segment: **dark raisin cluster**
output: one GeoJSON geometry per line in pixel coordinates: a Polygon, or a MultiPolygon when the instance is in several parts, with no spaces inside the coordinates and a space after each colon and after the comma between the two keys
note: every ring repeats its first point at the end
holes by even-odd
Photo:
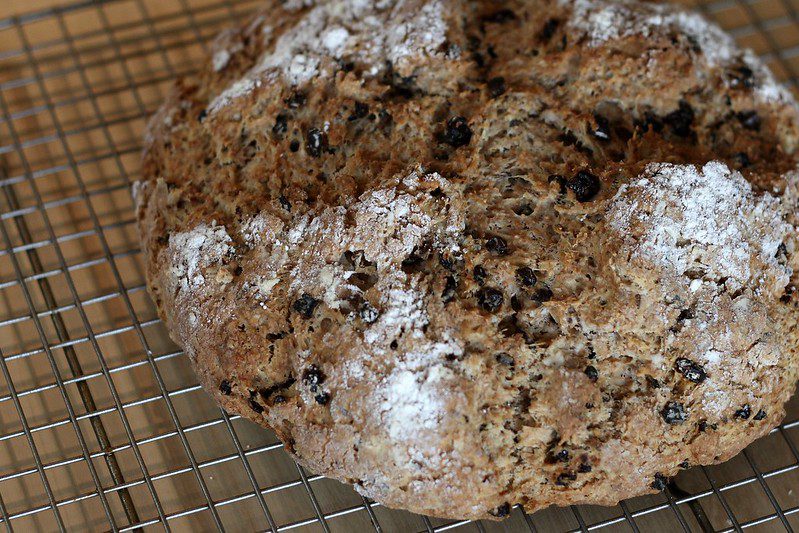
{"type": "Polygon", "coordinates": [[[478,302],[481,308],[490,313],[494,313],[500,309],[504,302],[504,297],[501,291],[492,287],[483,287],[478,293],[478,302]]]}
{"type": "MultiPolygon", "coordinates": [[[[271,386],[258,391],[262,399],[267,403],[278,404],[285,403],[286,397],[281,393],[293,385],[296,380],[291,376],[283,382],[276,383],[271,386]]],[[[251,403],[255,400],[251,399],[251,403]]]]}
{"type": "Polygon", "coordinates": [[[668,478],[660,473],[655,473],[653,482],[649,485],[654,489],[659,491],[663,491],[666,489],[668,482],[668,478]]]}
{"type": "Polygon", "coordinates": [[[676,369],[687,379],[695,383],[702,383],[706,378],[706,374],[702,366],[686,358],[678,358],[675,364],[676,369]]]}
{"type": "Polygon", "coordinates": [[[368,105],[364,103],[356,101],[354,105],[353,111],[348,118],[349,121],[355,121],[367,117],[370,109],[368,105]]]}
{"type": "Polygon", "coordinates": [[[468,124],[467,120],[461,116],[450,118],[447,122],[443,138],[444,142],[456,148],[468,145],[470,143],[472,136],[472,131],[468,124]]]}
{"type": "Polygon", "coordinates": [[[546,42],[550,41],[557,31],[560,25],[561,21],[555,18],[551,18],[546,21],[541,30],[539,34],[540,41],[546,42]]]}
{"type": "Polygon", "coordinates": [[[759,131],[762,123],[761,119],[757,111],[751,110],[750,111],[738,112],[737,117],[743,127],[747,129],[755,131],[759,131]]]}
{"type": "Polygon", "coordinates": [[[610,122],[607,118],[599,114],[595,114],[594,118],[597,125],[592,131],[593,135],[599,139],[605,141],[610,140],[611,133],[611,129],[610,122]]]}
{"type": "Polygon", "coordinates": [[[528,203],[523,203],[514,208],[514,213],[520,216],[528,216],[530,215],[535,211],[532,205],[528,203]]]}
{"type": "Polygon", "coordinates": [[[315,365],[311,365],[304,370],[302,377],[302,383],[309,388],[310,392],[315,393],[314,399],[318,404],[323,405],[329,404],[330,397],[329,393],[321,390],[321,385],[325,382],[326,377],[322,371],[315,365]]]}
{"type": "Polygon", "coordinates": [[[511,367],[515,366],[515,360],[511,355],[506,352],[501,352],[495,356],[496,361],[500,364],[506,366],[511,367]]]}
{"type": "Polygon", "coordinates": [[[575,481],[577,478],[577,474],[571,471],[567,471],[562,473],[558,475],[556,479],[555,484],[559,486],[567,486],[571,481],[575,481]]]}
{"type": "Polygon", "coordinates": [[[484,267],[478,265],[473,268],[473,277],[475,281],[478,285],[483,285],[488,274],[484,267]]]}
{"type": "Polygon", "coordinates": [[[482,22],[487,23],[502,24],[516,19],[517,17],[513,11],[509,9],[501,9],[481,18],[482,22]]]}
{"type": "Polygon", "coordinates": [[[598,177],[586,171],[581,170],[570,180],[566,181],[565,186],[569,189],[573,191],[577,200],[582,203],[590,201],[598,194],[601,188],[601,183],[598,177]]]}
{"type": "Polygon", "coordinates": [[[746,152],[739,152],[733,155],[733,161],[739,169],[744,169],[751,166],[751,160],[746,152]]]}
{"type": "Polygon", "coordinates": [[[288,130],[288,116],[285,114],[278,114],[276,117],[274,127],[273,125],[272,131],[275,136],[279,137],[285,134],[288,130]]]}
{"type": "Polygon", "coordinates": [[[692,128],[695,117],[693,109],[686,101],[682,100],[679,103],[678,109],[670,113],[663,117],[663,121],[671,127],[673,133],[680,137],[690,137],[693,132],[692,128]]]}
{"type": "Polygon", "coordinates": [[[320,302],[305,292],[302,296],[293,303],[292,308],[304,318],[309,319],[311,318],[315,309],[319,304],[320,302]]]}
{"type": "Polygon", "coordinates": [[[368,302],[364,302],[359,311],[359,315],[362,320],[366,323],[372,323],[376,321],[379,316],[379,311],[375,308],[368,302]]]}
{"type": "Polygon", "coordinates": [[[455,277],[449,274],[446,279],[445,286],[442,292],[442,300],[445,304],[450,302],[455,299],[457,287],[457,281],[455,277]]]}
{"type": "Polygon", "coordinates": [[[506,502],[495,509],[489,511],[489,514],[496,517],[501,518],[508,516],[510,513],[510,504],[506,502]]]}
{"type": "Polygon", "coordinates": [[[312,128],[308,130],[306,137],[306,152],[313,157],[320,157],[327,148],[327,137],[324,132],[316,128],[312,128]]]}
{"type": "Polygon", "coordinates": [[[530,267],[521,267],[516,270],[516,277],[520,284],[527,287],[533,287],[537,282],[537,277],[534,272],[530,267]]]}
{"type": "Polygon", "coordinates": [[[302,379],[303,383],[313,392],[317,392],[318,386],[324,382],[325,376],[323,372],[315,365],[311,365],[303,372],[302,379]]]}
{"type": "Polygon", "coordinates": [[[669,400],[661,411],[661,414],[666,423],[674,425],[675,424],[680,424],[686,421],[688,417],[688,414],[683,404],[669,400]]]}
{"type": "Polygon", "coordinates": [[[553,457],[554,461],[563,462],[568,462],[570,458],[570,454],[568,450],[564,449],[563,449],[554,454],[553,453],[553,457]]]}
{"type": "Polygon", "coordinates": [[[487,85],[489,94],[492,98],[496,98],[500,96],[506,92],[507,88],[506,89],[505,79],[502,77],[495,77],[488,80],[487,85]]]}
{"type": "Polygon", "coordinates": [[[755,86],[754,77],[754,73],[751,68],[745,65],[741,65],[741,66],[731,69],[728,75],[730,79],[730,87],[735,88],[743,87],[746,88],[751,88],[755,86]]]}
{"type": "Polygon", "coordinates": [[[264,410],[264,407],[259,404],[255,399],[256,398],[252,397],[249,400],[249,404],[252,410],[257,414],[262,414],[264,410]]]}
{"type": "Polygon", "coordinates": [[[739,409],[735,411],[734,416],[739,419],[744,420],[749,419],[752,413],[751,406],[748,404],[746,404],[739,409]]]}
{"type": "Polygon", "coordinates": [[[698,428],[700,432],[706,432],[709,428],[714,431],[718,429],[718,425],[714,423],[712,424],[708,424],[706,420],[701,420],[698,424],[698,428]]]}
{"type": "Polygon", "coordinates": [[[488,239],[485,246],[487,250],[491,253],[495,255],[503,256],[508,254],[509,250],[507,242],[502,237],[498,236],[493,236],[488,239]]]}
{"type": "Polygon", "coordinates": [[[330,394],[327,392],[322,391],[314,397],[315,401],[319,404],[322,405],[326,405],[329,403],[330,399],[330,394]]]}
{"type": "Polygon", "coordinates": [[[288,212],[291,212],[291,205],[290,201],[284,196],[283,195],[279,196],[278,201],[283,209],[288,212]]]}
{"type": "Polygon", "coordinates": [[[540,288],[536,290],[532,297],[533,300],[539,302],[546,302],[552,299],[553,295],[552,289],[545,285],[540,288]]]}

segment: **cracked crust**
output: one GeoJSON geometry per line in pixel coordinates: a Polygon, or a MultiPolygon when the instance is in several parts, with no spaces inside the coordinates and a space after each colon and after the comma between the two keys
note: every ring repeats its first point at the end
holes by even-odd
{"type": "Polygon", "coordinates": [[[134,189],[150,292],[175,341],[185,348],[205,389],[227,410],[274,429],[293,456],[316,472],[354,484],[357,490],[389,506],[450,518],[503,517],[515,503],[531,512],[553,504],[607,503],[659,489],[681,466],[722,462],[779,423],[797,378],[797,231],[799,114],[796,105],[755,59],[702,19],[667,7],[633,2],[407,0],[370,2],[270,2],[242,28],[221,34],[201,75],[181,79],[147,128],[143,179],[134,189]]]}

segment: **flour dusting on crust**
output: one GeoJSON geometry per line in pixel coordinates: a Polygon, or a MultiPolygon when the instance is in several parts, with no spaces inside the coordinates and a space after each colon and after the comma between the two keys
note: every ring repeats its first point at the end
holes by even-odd
{"type": "Polygon", "coordinates": [[[793,102],[793,97],[789,91],[778,84],[771,73],[764,68],[760,60],[749,50],[743,51],[739,48],[733,38],[699,14],[677,10],[672,5],[651,3],[642,4],[626,0],[618,1],[596,0],[558,0],[562,6],[571,6],[572,12],[569,24],[572,28],[585,34],[590,46],[600,46],[607,42],[636,35],[640,35],[646,38],[669,29],[674,29],[688,36],[701,51],[709,67],[735,67],[736,63],[745,65],[755,73],[758,79],[754,93],[764,102],[793,102]]]}
{"type": "MultiPolygon", "coordinates": [[[[608,224],[622,243],[613,264],[617,274],[636,283],[650,283],[656,288],[646,296],[659,302],[660,314],[671,325],[663,343],[664,353],[678,353],[702,368],[702,392],[695,405],[685,408],[691,417],[699,417],[713,423],[729,420],[746,401],[754,402],[750,373],[779,364],[782,348],[774,332],[766,309],[755,295],[776,300],[782,294],[792,275],[791,267],[778,261],[779,248],[795,238],[796,228],[786,221],[778,199],[766,192],[756,192],[743,176],[720,162],[712,161],[703,166],[651,163],[640,176],[620,188],[608,206],[608,224]],[[678,309],[677,325],[673,321],[678,309]]],[[[758,383],[758,394],[768,394],[771,383],[758,383]]]]}
{"type": "MultiPolygon", "coordinates": [[[[439,49],[446,39],[446,28],[442,0],[424,2],[405,0],[394,3],[352,0],[344,2],[307,3],[302,6],[312,8],[298,23],[281,34],[272,47],[268,47],[255,66],[240,79],[234,82],[213,100],[209,109],[213,113],[226,106],[233,100],[250,92],[266,80],[272,80],[277,74],[293,85],[301,85],[318,76],[330,76],[338,67],[335,59],[346,59],[363,65],[366,71],[375,77],[384,70],[389,62],[395,68],[416,57],[439,54],[439,49]]],[[[221,54],[214,66],[227,64],[229,58],[221,54]]],[[[270,41],[271,33],[263,37],[270,41]]],[[[288,10],[296,7],[288,4],[288,10]]]]}
{"type": "MultiPolygon", "coordinates": [[[[384,428],[388,438],[406,445],[393,448],[394,460],[416,472],[438,465],[446,459],[438,444],[445,438],[441,426],[457,377],[444,366],[445,356],[462,356],[463,348],[454,333],[436,341],[426,337],[425,331],[429,322],[426,291],[403,273],[400,262],[428,239],[439,250],[457,251],[455,236],[464,229],[463,212],[451,208],[452,200],[435,200],[427,192],[439,188],[451,192],[452,185],[438,174],[425,174],[420,168],[397,182],[395,187],[388,187],[365,193],[353,206],[328,208],[316,216],[303,217],[285,232],[289,256],[297,246],[315,252],[299,255],[288,277],[291,281],[291,291],[296,294],[312,293],[332,309],[343,309],[347,295],[362,295],[362,291],[349,281],[352,273],[330,261],[348,252],[361,251],[365,261],[375,264],[377,283],[374,288],[379,296],[372,322],[363,332],[364,350],[350,359],[340,369],[342,382],[356,384],[370,378],[379,382],[364,400],[365,404],[378,406],[373,413],[375,428],[384,428]],[[372,360],[390,360],[390,353],[397,353],[396,361],[384,376],[372,375],[368,367],[372,360]],[[415,347],[412,351],[396,352],[389,345],[399,337],[415,347]]],[[[260,223],[253,221],[247,227],[259,227],[260,223]]]]}
{"type": "Polygon", "coordinates": [[[784,287],[791,273],[776,262],[775,255],[779,246],[793,229],[780,218],[777,199],[765,192],[757,198],[749,184],[739,172],[732,171],[722,162],[709,162],[701,170],[692,165],[650,164],[641,178],[619,190],[609,212],[610,225],[626,237],[632,257],[647,260],[679,278],[693,270],[701,277],[711,280],[732,280],[738,287],[751,283],[768,283],[770,287],[784,287]]]}
{"type": "Polygon", "coordinates": [[[213,222],[209,225],[203,223],[186,232],[170,235],[168,251],[171,257],[170,278],[173,282],[173,286],[180,290],[185,297],[189,291],[202,291],[206,284],[205,269],[214,266],[218,266],[222,264],[223,259],[233,251],[232,240],[223,226],[217,225],[213,222]]]}

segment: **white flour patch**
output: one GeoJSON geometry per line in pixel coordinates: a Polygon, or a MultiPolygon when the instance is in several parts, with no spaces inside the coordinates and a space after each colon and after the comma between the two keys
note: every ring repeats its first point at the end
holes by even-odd
{"type": "Polygon", "coordinates": [[[407,257],[433,229],[430,216],[422,212],[413,195],[400,193],[393,189],[372,191],[358,206],[355,213],[356,224],[365,229],[371,227],[372,235],[363,234],[356,236],[369,259],[383,265],[393,261],[398,257],[407,257]]]}
{"type": "Polygon", "coordinates": [[[395,274],[392,281],[380,282],[382,311],[377,322],[367,329],[364,334],[364,340],[369,344],[374,346],[385,345],[404,331],[411,337],[422,337],[421,328],[429,322],[424,305],[423,295],[415,287],[405,288],[401,274],[395,274]]]}
{"type": "Polygon", "coordinates": [[[767,193],[757,197],[741,174],[718,162],[709,162],[701,170],[691,165],[650,164],[641,178],[634,183],[622,186],[613,200],[607,216],[610,224],[626,242],[633,260],[645,260],[673,277],[684,279],[689,269],[699,272],[704,279],[716,280],[727,279],[740,286],[766,281],[786,284],[790,273],[776,262],[775,255],[778,247],[793,229],[780,218],[779,201],[767,193]]]}
{"type": "Polygon", "coordinates": [[[270,274],[258,276],[255,279],[254,283],[248,282],[247,289],[254,292],[254,298],[263,309],[267,309],[269,300],[272,298],[272,291],[281,281],[275,272],[270,274]]]}
{"type": "MultiPolygon", "coordinates": [[[[384,414],[384,419],[389,436],[396,442],[411,442],[420,440],[417,431],[422,430],[435,431],[441,423],[445,413],[447,397],[442,386],[447,380],[455,379],[452,371],[439,364],[424,371],[411,371],[400,365],[386,378],[384,384],[385,398],[379,408],[384,414]]],[[[435,454],[424,454],[424,449],[417,448],[420,459],[435,454]]]]}
{"type": "Polygon", "coordinates": [[[712,349],[704,353],[702,360],[708,365],[713,365],[713,366],[717,365],[723,360],[724,354],[718,350],[712,349]]]}
{"type": "Polygon", "coordinates": [[[389,60],[396,62],[403,58],[416,56],[422,54],[433,55],[444,41],[446,36],[446,28],[443,17],[443,7],[440,0],[424,3],[421,9],[406,20],[395,22],[391,27],[387,28],[387,41],[384,46],[389,60]]]}
{"type": "MultiPolygon", "coordinates": [[[[434,0],[422,3],[417,0],[401,0],[394,2],[371,2],[360,0],[340,0],[320,3],[296,1],[283,5],[288,10],[306,8],[310,9],[295,25],[285,30],[271,46],[265,46],[265,51],[254,67],[215,98],[209,107],[209,113],[215,112],[259,87],[263,81],[271,79],[278,74],[291,84],[300,86],[315,77],[332,75],[338,69],[337,58],[344,58],[361,64],[370,75],[378,75],[390,61],[396,67],[411,58],[426,55],[436,55],[447,38],[442,1],[434,0]]],[[[265,45],[271,44],[273,31],[262,35],[265,45]]],[[[226,63],[225,58],[220,56],[218,64],[226,63]]]]}
{"type": "Polygon", "coordinates": [[[265,299],[268,299],[270,295],[272,290],[280,281],[280,279],[276,277],[272,277],[262,276],[257,285],[259,292],[260,296],[265,299]]]}
{"type": "Polygon", "coordinates": [[[276,240],[281,231],[283,230],[284,224],[278,217],[262,212],[241,223],[239,232],[243,241],[252,248],[262,244],[269,246],[279,244],[276,240]]]}
{"type": "Polygon", "coordinates": [[[413,341],[414,349],[398,355],[392,369],[371,394],[378,405],[381,423],[392,440],[407,445],[394,451],[397,462],[408,461],[408,454],[413,458],[408,465],[415,469],[421,465],[438,466],[442,458],[437,445],[444,436],[441,424],[446,415],[447,405],[453,401],[451,390],[457,378],[444,364],[447,355],[460,356],[465,352],[455,335],[444,333],[438,341],[427,339],[424,328],[430,323],[422,290],[416,288],[412,280],[409,287],[402,272],[394,263],[388,269],[390,273],[381,283],[379,308],[383,309],[378,319],[364,334],[364,340],[371,350],[365,357],[386,356],[390,351],[386,346],[393,340],[401,336],[404,342],[413,341]]]}
{"type": "Polygon", "coordinates": [[[624,0],[611,2],[603,0],[560,0],[561,5],[572,6],[572,15],[569,21],[571,27],[585,33],[590,46],[599,46],[608,41],[636,35],[648,37],[661,28],[674,28],[691,37],[701,48],[710,66],[726,64],[740,54],[733,39],[715,25],[710,23],[698,14],[676,10],[670,5],[632,3],[624,0]]]}
{"type": "Polygon", "coordinates": [[[586,35],[591,46],[598,46],[610,40],[617,39],[637,31],[647,31],[643,28],[637,28],[628,22],[629,11],[622,4],[600,3],[589,0],[578,0],[573,2],[562,0],[561,5],[567,6],[572,5],[573,9],[572,17],[569,21],[569,25],[583,31],[586,35]]]}
{"type": "Polygon", "coordinates": [[[780,201],[767,193],[755,192],[743,176],[720,162],[710,162],[701,167],[658,163],[650,164],[639,178],[619,189],[608,208],[607,221],[615,239],[621,242],[613,264],[623,274],[626,268],[633,278],[640,275],[658,284],[656,291],[674,291],[685,298],[677,309],[690,309],[689,316],[680,319],[680,328],[666,334],[664,354],[674,350],[703,367],[709,375],[725,386],[715,391],[710,384],[703,391],[706,412],[717,415],[728,410],[730,383],[746,381],[742,368],[757,369],[778,362],[781,347],[773,340],[767,309],[783,292],[792,271],[775,257],[780,244],[791,241],[795,229],[783,221],[780,201]]]}
{"type": "MultiPolygon", "coordinates": [[[[363,416],[390,439],[405,445],[394,447],[392,459],[415,471],[441,465],[449,459],[441,450],[446,437],[447,410],[458,405],[457,377],[445,365],[448,356],[460,357],[465,350],[454,332],[437,334],[435,339],[426,336],[431,322],[426,306],[430,288],[422,277],[404,273],[401,261],[424,242],[432,242],[436,250],[458,250],[457,240],[465,227],[464,215],[452,200],[459,194],[445,178],[419,169],[383,188],[366,193],[350,205],[330,207],[295,218],[288,227],[278,218],[262,213],[242,222],[238,233],[250,250],[241,292],[265,309],[269,309],[278,290],[282,300],[306,293],[323,302],[324,308],[345,310],[347,325],[361,320],[363,336],[330,374],[348,387],[372,380],[377,383],[362,401],[375,407],[363,416]],[[363,291],[350,278],[364,266],[376,270],[368,301],[371,308],[366,321],[354,295],[365,300],[363,291]],[[445,193],[441,196],[428,194],[439,187],[445,193]]],[[[174,278],[182,280],[187,288],[199,291],[209,282],[202,269],[221,262],[234,244],[223,228],[211,224],[173,237],[169,250],[176,256],[174,278]]],[[[202,312],[192,307],[199,321],[203,320],[202,312]]]]}
{"type": "Polygon", "coordinates": [[[585,34],[590,46],[600,46],[606,42],[636,35],[648,37],[656,33],[667,34],[670,28],[686,35],[699,46],[708,66],[712,68],[746,64],[755,74],[755,95],[763,102],[794,102],[793,97],[789,91],[777,83],[773,76],[752,52],[741,50],[732,37],[697,13],[682,11],[668,4],[647,3],[639,4],[623,0],[610,2],[605,0],[558,0],[563,7],[572,7],[572,15],[567,24],[573,29],[585,34]]]}
{"type": "Polygon", "coordinates": [[[662,23],[659,16],[651,17],[646,22],[653,27],[663,24],[672,26],[679,29],[694,40],[700,47],[709,65],[714,67],[728,65],[738,58],[741,53],[733,39],[716,25],[709,22],[698,14],[679,11],[662,17],[662,23]]]}
{"type": "MultiPolygon", "coordinates": [[[[356,287],[349,286],[346,272],[339,268],[333,269],[330,264],[348,250],[362,251],[365,259],[376,264],[381,279],[404,280],[405,276],[397,264],[426,239],[431,239],[438,247],[452,249],[458,247],[452,243],[456,232],[464,226],[463,214],[449,208],[449,203],[434,207],[424,205],[431,202],[430,197],[416,191],[423,180],[447,187],[448,182],[436,174],[422,176],[416,171],[403,180],[402,186],[376,190],[365,194],[348,210],[342,206],[328,208],[316,216],[306,216],[294,222],[294,226],[285,233],[289,247],[314,243],[318,253],[300,255],[292,271],[292,291],[312,292],[324,298],[329,305],[337,308],[338,289],[359,292],[356,287]],[[354,226],[347,227],[348,216],[354,220],[354,226]],[[330,287],[321,294],[320,287],[330,287]]],[[[413,312],[412,297],[402,292],[409,289],[403,285],[394,283],[383,286],[384,291],[396,291],[394,300],[407,302],[407,306],[396,313],[408,315],[413,312]]],[[[366,333],[370,343],[374,334],[371,327],[366,333]]]]}
{"type": "Polygon", "coordinates": [[[246,95],[250,93],[256,88],[261,86],[262,80],[245,77],[234,82],[219,95],[212,100],[208,108],[208,113],[211,114],[226,106],[235,99],[246,95]]]}
{"type": "Polygon", "coordinates": [[[341,307],[341,299],[342,293],[359,294],[362,292],[357,286],[347,283],[348,278],[351,276],[352,272],[347,272],[339,265],[328,264],[321,268],[318,275],[318,285],[325,290],[320,297],[330,308],[337,309],[341,307]]]}
{"type": "Polygon", "coordinates": [[[316,2],[316,0],[286,0],[284,7],[289,11],[296,11],[313,6],[316,2]]]}
{"type": "Polygon", "coordinates": [[[200,290],[206,285],[206,279],[204,275],[204,269],[222,264],[223,258],[233,252],[232,240],[223,226],[217,225],[212,221],[211,225],[201,224],[191,230],[171,235],[169,239],[168,252],[171,258],[170,265],[170,278],[172,289],[176,288],[184,294],[200,290]]]}
{"type": "Polygon", "coordinates": [[[335,57],[339,56],[345,48],[346,42],[349,36],[349,32],[343,27],[335,27],[329,29],[322,34],[322,43],[328,52],[335,57]]]}
{"type": "MultiPolygon", "coordinates": [[[[413,459],[408,464],[415,469],[420,465],[439,466],[442,459],[437,443],[445,437],[441,424],[446,415],[448,403],[453,401],[450,391],[457,377],[443,364],[447,355],[459,356],[463,354],[463,347],[450,335],[445,335],[441,341],[436,342],[426,339],[423,329],[429,322],[421,295],[417,292],[396,289],[385,293],[381,303],[387,309],[378,321],[367,333],[376,342],[370,346],[380,347],[398,334],[415,339],[416,349],[400,356],[390,373],[381,380],[381,385],[372,392],[378,404],[383,427],[393,441],[405,443],[407,447],[394,451],[397,461],[407,461],[406,453],[413,459]]],[[[386,353],[385,348],[377,348],[378,353],[386,353]]]]}
{"type": "Polygon", "coordinates": [[[702,397],[702,405],[705,411],[719,418],[723,413],[731,408],[731,399],[728,393],[723,389],[715,387],[711,380],[706,380],[703,384],[709,389],[705,391],[702,397]]]}
{"type": "Polygon", "coordinates": [[[225,68],[229,62],[231,57],[231,53],[227,50],[221,50],[212,55],[212,67],[215,72],[218,72],[225,68]]]}
{"type": "Polygon", "coordinates": [[[337,370],[343,386],[354,386],[372,379],[381,383],[369,391],[364,403],[377,406],[366,416],[393,441],[406,444],[394,448],[394,460],[408,465],[415,470],[445,461],[439,445],[446,437],[442,423],[454,401],[456,376],[445,365],[448,355],[459,357],[464,350],[456,335],[444,333],[434,340],[427,337],[426,330],[431,321],[427,311],[428,288],[420,277],[406,274],[400,263],[423,242],[431,240],[438,249],[458,249],[453,240],[464,227],[464,215],[452,206],[447,194],[456,195],[449,182],[437,174],[424,175],[419,169],[391,187],[375,190],[365,194],[349,207],[337,206],[298,219],[278,237],[287,242],[289,254],[297,260],[287,278],[291,280],[290,294],[308,292],[331,308],[343,308],[342,295],[359,294],[361,290],[348,281],[352,273],[337,262],[348,252],[357,252],[356,266],[363,260],[374,265],[376,283],[371,288],[373,311],[365,325],[362,340],[337,370]],[[435,198],[427,192],[439,187],[446,193],[443,198],[435,198]],[[387,365],[375,376],[374,365],[387,365]],[[390,347],[395,340],[400,346],[390,347]]]}
{"type": "Polygon", "coordinates": [[[793,94],[784,86],[778,83],[776,79],[770,70],[764,66],[760,59],[750,50],[745,50],[743,58],[747,66],[752,69],[758,79],[758,82],[755,88],[755,94],[764,102],[796,104],[793,94]]]}
{"type": "Polygon", "coordinates": [[[263,216],[259,214],[242,224],[241,229],[241,234],[245,243],[251,246],[256,245],[262,241],[262,236],[265,232],[267,228],[267,221],[263,216]]]}

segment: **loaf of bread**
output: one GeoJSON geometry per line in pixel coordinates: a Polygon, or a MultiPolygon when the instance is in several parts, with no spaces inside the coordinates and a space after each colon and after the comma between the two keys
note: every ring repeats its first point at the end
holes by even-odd
{"type": "Polygon", "coordinates": [[[241,28],[222,33],[198,75],[181,78],[147,128],[142,180],[133,188],[150,292],[175,341],[186,350],[203,385],[225,409],[275,430],[292,456],[315,472],[353,484],[358,491],[388,506],[454,519],[504,517],[516,503],[531,512],[550,505],[607,504],[660,489],[682,468],[726,460],[779,423],[799,375],[799,298],[797,294],[799,201],[799,113],[794,99],[756,58],[699,16],[664,5],[606,0],[271,0],[241,28]]]}

